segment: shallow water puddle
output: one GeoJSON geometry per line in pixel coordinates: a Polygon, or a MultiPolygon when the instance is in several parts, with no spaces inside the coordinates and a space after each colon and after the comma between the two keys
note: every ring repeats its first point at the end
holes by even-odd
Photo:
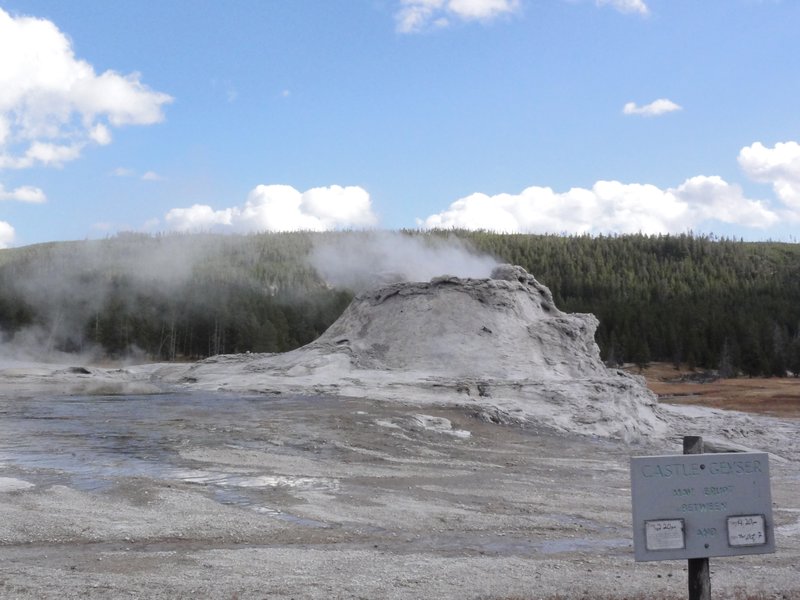
{"type": "MultiPolygon", "coordinates": [[[[260,490],[275,488],[290,491],[325,491],[338,489],[338,480],[328,478],[294,477],[257,471],[230,473],[181,456],[177,450],[195,447],[222,447],[231,444],[231,429],[236,429],[236,442],[246,446],[250,441],[237,426],[269,418],[271,406],[286,404],[287,398],[278,401],[260,396],[245,396],[195,393],[142,396],[124,396],[52,397],[4,401],[0,407],[0,466],[22,476],[24,480],[43,485],[65,484],[87,492],[110,488],[119,478],[140,477],[197,484],[208,488],[212,496],[222,503],[258,506],[254,495],[239,495],[235,502],[225,490],[235,489],[260,490]]],[[[298,397],[287,400],[302,403],[305,399],[298,397]]]]}

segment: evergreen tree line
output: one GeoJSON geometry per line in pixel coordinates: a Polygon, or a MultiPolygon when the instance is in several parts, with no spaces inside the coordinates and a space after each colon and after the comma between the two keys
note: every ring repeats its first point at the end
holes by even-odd
{"type": "MultiPolygon", "coordinates": [[[[314,244],[320,240],[366,234],[351,232],[283,233],[224,236],[206,234],[155,236],[128,234],[105,240],[46,244],[0,251],[0,330],[6,341],[34,343],[52,351],[97,352],[117,358],[135,350],[155,360],[194,359],[219,353],[287,351],[316,339],[341,313],[352,298],[352,291],[330,288],[307,261],[314,244]]],[[[596,338],[604,359],[611,364],[663,361],[721,371],[723,375],[783,375],[800,373],[800,245],[765,242],[754,243],[689,235],[555,236],[456,231],[403,232],[424,242],[450,236],[500,261],[521,265],[552,290],[557,307],[566,312],[592,312],[600,321],[596,338]]]]}

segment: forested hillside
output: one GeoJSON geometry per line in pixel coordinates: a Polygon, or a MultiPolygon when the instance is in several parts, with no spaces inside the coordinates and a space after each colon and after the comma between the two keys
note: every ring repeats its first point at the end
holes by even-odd
{"type": "MultiPolygon", "coordinates": [[[[192,359],[218,353],[285,351],[311,341],[339,316],[352,298],[352,291],[329,286],[311,263],[313,249],[331,252],[332,242],[347,240],[352,248],[371,236],[367,233],[339,232],[335,233],[291,233],[225,236],[207,234],[156,236],[125,234],[107,240],[47,244],[0,251],[0,328],[9,347],[87,353],[117,357],[133,353],[156,360],[192,359]]],[[[751,243],[686,236],[563,237],[458,231],[392,234],[417,241],[422,248],[445,243],[491,255],[498,261],[519,264],[552,290],[558,307],[567,312],[592,312],[601,320],[596,339],[608,363],[666,361],[748,375],[800,373],[800,246],[795,244],[751,243]]],[[[367,250],[332,260],[347,269],[357,261],[372,264],[367,250]]],[[[384,245],[391,255],[392,239],[384,245]]]]}

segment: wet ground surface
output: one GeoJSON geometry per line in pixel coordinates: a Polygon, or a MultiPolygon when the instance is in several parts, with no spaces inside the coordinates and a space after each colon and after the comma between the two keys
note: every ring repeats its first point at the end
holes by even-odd
{"type": "MultiPolygon", "coordinates": [[[[86,491],[107,489],[121,478],[142,477],[165,481],[195,481],[209,484],[209,489],[217,491],[235,484],[232,477],[222,473],[213,476],[194,472],[199,462],[182,458],[180,451],[189,448],[248,448],[266,440],[259,434],[256,419],[268,419],[287,403],[281,400],[266,400],[262,397],[166,394],[147,396],[125,396],[49,397],[10,402],[4,407],[0,448],[0,460],[27,473],[29,480],[41,483],[61,483],[86,491]]],[[[306,402],[298,397],[293,404],[306,402]]]]}
{"type": "MultiPolygon", "coordinates": [[[[632,555],[628,461],[629,455],[679,452],[680,448],[629,447],[612,441],[554,434],[534,427],[489,423],[474,406],[443,408],[320,397],[245,396],[195,393],[142,396],[63,396],[0,398],[0,597],[419,598],[582,597],[619,597],[621,577],[629,590],[682,595],[685,563],[634,563],[632,555]]],[[[722,584],[800,595],[800,583],[792,566],[800,555],[797,469],[776,465],[773,485],[783,554],[719,561],[719,578],[745,565],[748,575],[722,584]]]]}

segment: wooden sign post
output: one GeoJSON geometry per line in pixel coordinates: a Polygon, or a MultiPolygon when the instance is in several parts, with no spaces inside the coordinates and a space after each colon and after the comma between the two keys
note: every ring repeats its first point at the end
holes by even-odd
{"type": "MultiPolygon", "coordinates": [[[[701,558],[688,558],[688,580],[689,600],[711,600],[710,569],[709,557],[701,558]]],[[[683,441],[683,454],[703,454],[703,441],[702,437],[696,436],[684,436],[683,441]]]]}

